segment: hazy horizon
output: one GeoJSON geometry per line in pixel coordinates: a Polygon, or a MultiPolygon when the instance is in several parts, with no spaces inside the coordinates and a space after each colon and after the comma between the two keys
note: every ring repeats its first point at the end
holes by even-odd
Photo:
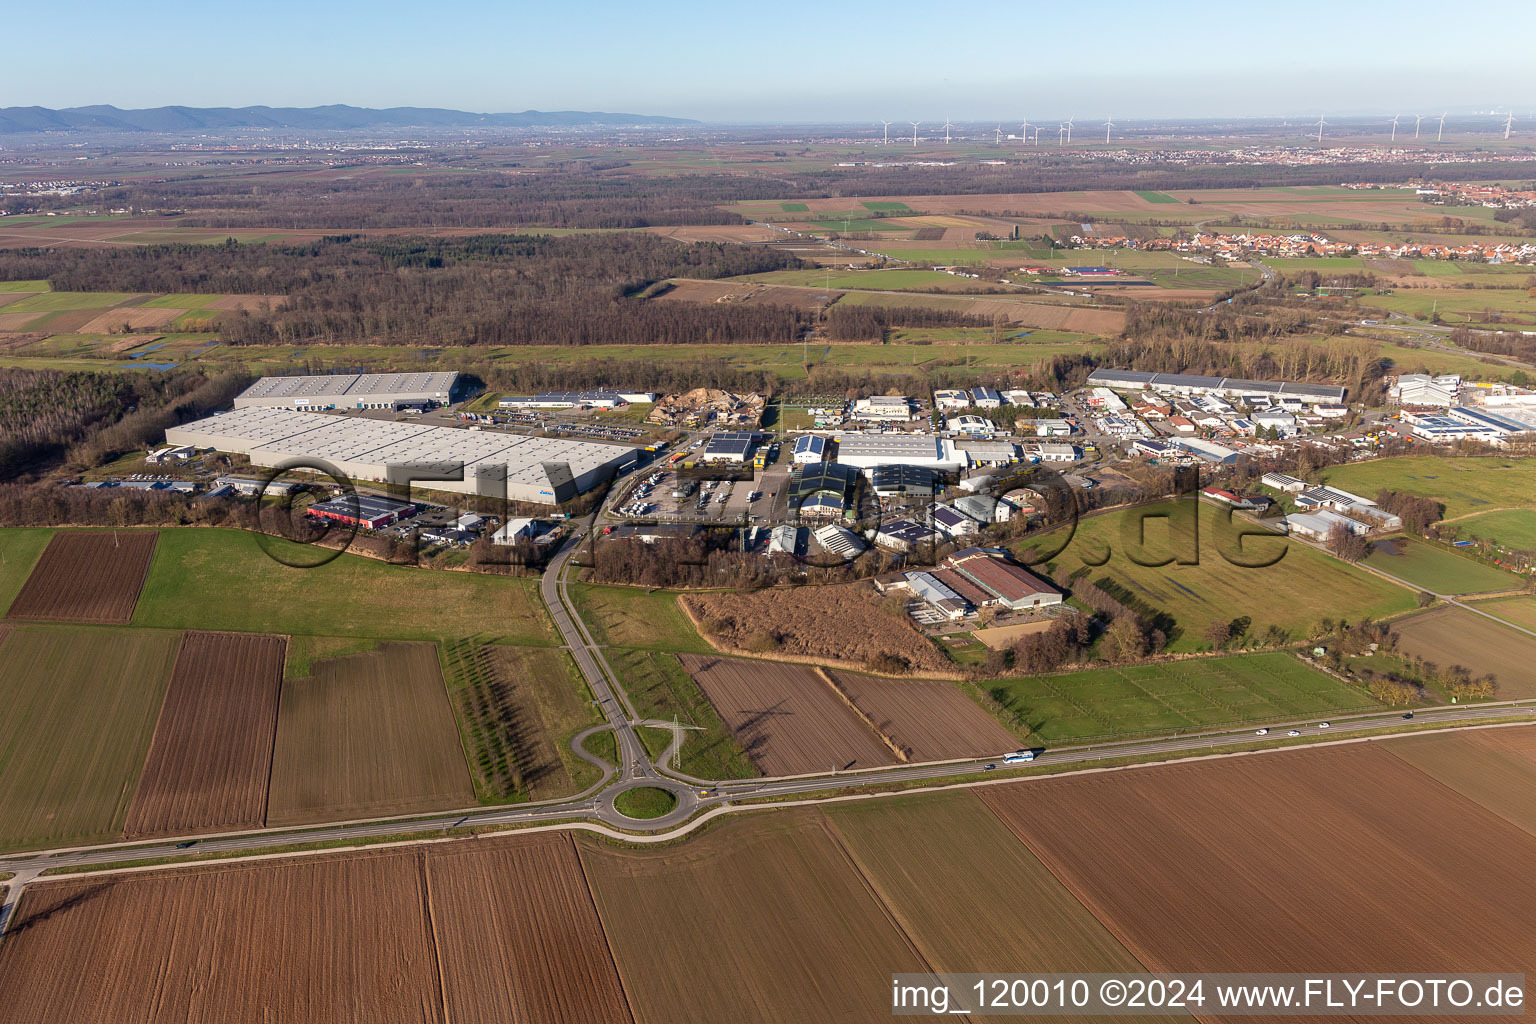
{"type": "MultiPolygon", "coordinates": [[[[434,107],[493,113],[538,110],[608,111],[693,118],[716,124],[853,124],[888,119],[978,123],[1041,119],[1184,119],[1410,113],[1536,110],[1536,62],[1528,57],[1536,4],[1491,0],[1460,21],[1424,0],[1368,7],[1304,0],[1279,13],[1233,15],[1231,7],[1206,0],[1155,9],[1114,0],[1094,6],[1091,24],[1068,8],[966,10],[950,15],[918,3],[779,4],[765,23],[763,12],[683,2],[643,13],[603,0],[574,17],[561,10],[466,4],[444,18],[401,3],[312,5],[276,0],[253,18],[174,0],[152,22],[118,5],[88,0],[74,7],[67,47],[75,67],[121,67],[125,54],[154,57],[105,87],[102,75],[59,76],[59,47],[34,45],[12,55],[5,105],[60,108],[108,104],[121,108],[287,106],[434,107]]],[[[55,14],[37,6],[15,10],[8,20],[12,38],[50,39],[59,35],[55,14]]]]}

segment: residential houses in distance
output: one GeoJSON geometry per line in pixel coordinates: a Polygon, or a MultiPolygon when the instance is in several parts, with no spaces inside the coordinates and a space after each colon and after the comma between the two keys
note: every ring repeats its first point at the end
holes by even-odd
{"type": "Polygon", "coordinates": [[[1500,264],[1536,264],[1536,243],[1508,242],[1443,243],[1427,242],[1356,242],[1332,240],[1319,233],[1272,234],[1247,232],[1234,234],[1200,232],[1186,238],[1162,237],[1139,239],[1121,236],[1073,235],[1070,240],[1072,247],[1087,249],[1122,249],[1169,252],[1204,257],[1208,260],[1240,260],[1252,256],[1291,258],[1339,256],[1357,256],[1366,258],[1455,260],[1500,264]]]}

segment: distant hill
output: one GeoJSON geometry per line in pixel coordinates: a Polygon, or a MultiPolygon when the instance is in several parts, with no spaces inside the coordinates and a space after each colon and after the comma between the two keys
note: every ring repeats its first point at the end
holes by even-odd
{"type": "Polygon", "coordinates": [[[518,113],[477,113],[446,109],[406,107],[379,109],[334,105],[305,108],[274,108],[265,106],[204,108],[177,106],[124,110],[106,104],[54,110],[42,107],[0,107],[0,134],[33,133],[51,131],[130,131],[173,133],[269,128],[320,131],[376,128],[563,127],[590,125],[686,125],[700,123],[691,119],[638,114],[572,111],[525,111],[518,113]]]}

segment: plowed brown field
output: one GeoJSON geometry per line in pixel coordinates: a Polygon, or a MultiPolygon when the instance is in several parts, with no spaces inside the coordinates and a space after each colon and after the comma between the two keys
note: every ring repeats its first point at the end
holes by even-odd
{"type": "Polygon", "coordinates": [[[0,1005],[7,1020],[37,1024],[148,1024],[152,1022],[348,1022],[386,1024],[446,1021],[423,888],[421,853],[392,851],[124,876],[103,880],[40,883],[27,888],[0,952],[0,1005]]]}
{"type": "Polygon", "coordinates": [[[867,768],[899,761],[874,730],[854,712],[810,666],[685,654],[678,656],[686,670],[695,678],[756,766],[767,776],[804,774],[836,768],[867,768]]]}
{"type": "MultiPolygon", "coordinates": [[[[1145,968],[1124,947],[971,792],[955,791],[890,800],[884,799],[830,805],[825,812],[833,831],[885,906],[935,970],[959,972],[1001,970],[1003,964],[1027,964],[1032,972],[1142,972],[1145,968]]],[[[1055,1020],[1036,1016],[1030,1021],[1055,1020]]]]}
{"type": "Polygon", "coordinates": [[[619,976],[570,834],[546,834],[446,846],[428,856],[428,880],[448,1018],[456,1024],[573,1021],[597,1024],[632,1021],[619,976]]]}
{"type": "Polygon", "coordinates": [[[264,825],[286,639],[270,635],[188,632],[184,637],[141,780],[127,818],[126,831],[129,836],[160,835],[264,825]]]}
{"type": "Polygon", "coordinates": [[[187,309],[158,307],[151,308],[133,307],[109,310],[93,317],[80,327],[80,333],[94,334],[99,333],[116,333],[125,327],[135,329],[165,327],[188,311],[187,309]]]}
{"type": "Polygon", "coordinates": [[[904,750],[910,760],[920,761],[984,756],[1005,753],[1019,745],[1017,738],[952,684],[943,682],[887,679],[849,672],[833,671],[828,674],[880,732],[904,750]]]}
{"type": "Polygon", "coordinates": [[[268,806],[268,824],[273,826],[470,806],[476,800],[442,676],[435,643],[384,643],[374,652],[313,661],[309,678],[286,680],[282,690],[268,806]]]}
{"type": "Polygon", "coordinates": [[[982,798],[1150,970],[1313,971],[1325,968],[1367,972],[1458,970],[1536,970],[1536,888],[1529,884],[1530,865],[1536,862],[1536,838],[1404,764],[1377,743],[1145,769],[985,789],[982,798]]]}
{"type": "Polygon", "coordinates": [[[13,619],[66,621],[125,624],[130,620],[155,548],[157,532],[145,530],[104,530],[100,531],[60,531],[53,536],[6,615],[13,619]]]}
{"type": "Polygon", "coordinates": [[[1386,750],[1462,795],[1536,836],[1536,727],[1490,729],[1397,739],[1384,746],[1386,750]]]}
{"type": "Polygon", "coordinates": [[[582,838],[578,848],[637,1021],[670,1024],[772,1021],[807,1024],[886,1020],[890,1015],[886,988],[889,974],[929,969],[814,812],[791,811],[733,820],[678,847],[656,850],[619,849],[582,838]]]}

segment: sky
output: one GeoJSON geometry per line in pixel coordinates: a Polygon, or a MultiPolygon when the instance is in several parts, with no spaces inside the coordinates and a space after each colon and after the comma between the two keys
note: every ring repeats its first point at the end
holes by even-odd
{"type": "Polygon", "coordinates": [[[1065,119],[1335,115],[1510,109],[1536,113],[1536,0],[1493,0],[1463,5],[1415,0],[1293,0],[1287,3],[977,0],[964,4],[899,0],[830,2],[478,2],[427,3],[269,0],[260,4],[152,0],[148,4],[75,0],[63,25],[55,5],[16,3],[3,19],[10,44],[0,80],[0,106],[309,106],[327,104],[448,107],[473,111],[594,110],[673,115],[727,123],[1065,119]]]}

